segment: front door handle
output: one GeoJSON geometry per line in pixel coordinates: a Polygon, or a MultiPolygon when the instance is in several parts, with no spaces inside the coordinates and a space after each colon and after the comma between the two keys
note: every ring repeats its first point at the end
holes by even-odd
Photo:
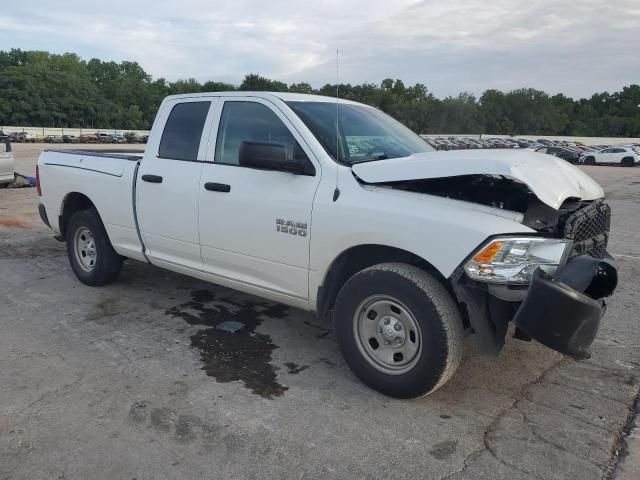
{"type": "Polygon", "coordinates": [[[141,177],[143,181],[144,181],[152,183],[162,183],[163,179],[163,177],[162,176],[147,174],[145,174],[141,177]]]}
{"type": "Polygon", "coordinates": [[[214,191],[228,193],[231,189],[230,185],[226,184],[217,183],[211,182],[207,182],[204,184],[204,188],[209,191],[214,191]]]}

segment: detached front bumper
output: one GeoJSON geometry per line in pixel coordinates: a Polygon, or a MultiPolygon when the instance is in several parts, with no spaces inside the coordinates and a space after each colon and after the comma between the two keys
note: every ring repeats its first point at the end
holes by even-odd
{"type": "Polygon", "coordinates": [[[608,255],[603,259],[597,259],[583,254],[573,259],[551,277],[538,268],[526,296],[514,318],[516,326],[530,337],[550,348],[578,359],[588,358],[590,354],[590,347],[596,336],[602,316],[606,310],[606,305],[603,299],[611,295],[617,286],[617,267],[612,257],[608,255]]]}
{"type": "Polygon", "coordinates": [[[451,278],[452,287],[467,319],[478,339],[481,352],[485,354],[496,355],[502,350],[509,322],[514,321],[517,327],[516,337],[525,340],[534,339],[548,347],[578,359],[589,358],[590,347],[595,338],[606,307],[603,299],[611,295],[617,286],[617,267],[612,257],[607,254],[603,260],[586,255],[576,256],[551,276],[538,269],[535,273],[531,284],[527,287],[507,287],[496,289],[486,284],[469,279],[460,267],[451,278]]]}

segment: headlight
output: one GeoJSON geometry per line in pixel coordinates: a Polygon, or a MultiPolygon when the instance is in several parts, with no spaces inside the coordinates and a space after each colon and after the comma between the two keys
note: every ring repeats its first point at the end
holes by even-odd
{"type": "Polygon", "coordinates": [[[468,276],[474,280],[494,283],[529,284],[534,271],[539,267],[549,274],[553,274],[559,266],[565,263],[571,244],[571,240],[536,237],[509,238],[505,237],[491,240],[477,251],[471,259],[465,264],[464,269],[468,276]]]}

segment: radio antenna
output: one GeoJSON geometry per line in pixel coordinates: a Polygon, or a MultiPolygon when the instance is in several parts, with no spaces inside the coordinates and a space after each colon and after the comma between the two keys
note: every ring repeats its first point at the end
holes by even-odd
{"type": "Polygon", "coordinates": [[[338,177],[340,164],[339,155],[339,149],[340,145],[339,138],[339,52],[337,48],[336,53],[336,125],[336,159],[337,163],[336,167],[335,188],[333,196],[334,203],[338,198],[340,194],[338,183],[338,177]]]}

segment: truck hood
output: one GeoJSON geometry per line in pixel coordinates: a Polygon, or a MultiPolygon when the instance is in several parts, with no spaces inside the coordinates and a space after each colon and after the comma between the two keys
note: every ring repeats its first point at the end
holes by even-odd
{"type": "Polygon", "coordinates": [[[475,150],[427,152],[412,155],[408,157],[387,159],[356,164],[352,166],[353,173],[364,182],[371,184],[472,175],[496,175],[509,177],[523,183],[544,203],[557,210],[566,199],[593,200],[604,197],[604,193],[599,184],[577,167],[554,156],[523,150],[475,150]]]}

